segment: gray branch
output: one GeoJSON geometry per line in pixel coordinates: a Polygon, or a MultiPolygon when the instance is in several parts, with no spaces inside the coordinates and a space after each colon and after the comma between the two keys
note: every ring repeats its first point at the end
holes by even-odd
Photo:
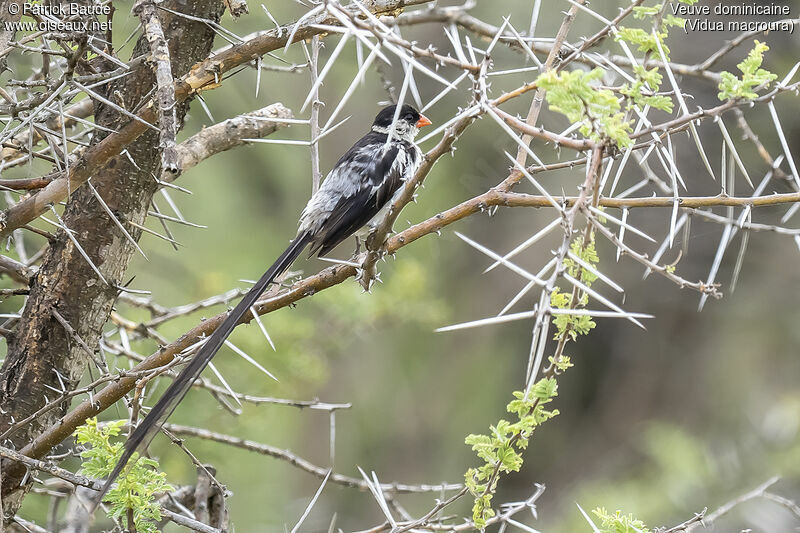
{"type": "Polygon", "coordinates": [[[176,147],[178,171],[174,172],[162,171],[161,181],[172,182],[184,171],[195,166],[204,160],[216,154],[248,143],[247,139],[260,138],[270,135],[279,129],[290,125],[280,119],[291,119],[293,115],[292,111],[280,103],[275,103],[261,109],[229,119],[204,129],[191,137],[176,147]]]}

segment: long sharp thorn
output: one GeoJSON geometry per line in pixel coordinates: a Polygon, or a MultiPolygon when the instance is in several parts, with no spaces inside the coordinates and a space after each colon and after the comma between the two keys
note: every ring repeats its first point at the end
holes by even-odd
{"type": "Polygon", "coordinates": [[[216,367],[213,362],[209,362],[208,366],[216,376],[222,384],[224,388],[228,391],[229,395],[235,400],[240,408],[242,405],[238,398],[238,396],[233,390],[223,376],[216,367]]]}
{"type": "Polygon", "coordinates": [[[248,362],[275,381],[278,382],[279,380],[270,372],[253,358],[245,352],[236,346],[231,342],[225,339],[224,344],[248,362]]]}
{"type": "MultiPolygon", "coordinates": [[[[708,276],[706,283],[706,285],[710,285],[714,283],[718,270],[725,252],[732,236],[733,229],[733,225],[727,224],[725,228],[716,253],[715,258],[708,276]]],[[[708,297],[708,293],[703,293],[698,307],[698,311],[702,311],[706,302],[708,297]]]]}
{"type": "Polygon", "coordinates": [[[92,184],[89,180],[87,184],[95,197],[107,214],[121,231],[128,241],[132,244],[145,260],[149,260],[146,255],[135,240],[114,214],[112,210],[110,209],[94,186],[92,184]]]}
{"type": "Polygon", "coordinates": [[[304,521],[307,517],[311,511],[326,485],[331,474],[332,470],[329,468],[322,482],[319,487],[302,514],[296,525],[292,528],[291,533],[297,533],[304,521]]]}
{"type": "Polygon", "coordinates": [[[273,351],[277,351],[275,346],[261,319],[254,306],[250,308],[251,314],[259,327],[262,333],[270,345],[273,351]]]}
{"type": "MultiPolygon", "coordinates": [[[[504,261],[510,259],[519,253],[523,251],[540,240],[561,223],[561,219],[557,218],[552,221],[546,226],[503,257],[504,261]]],[[[497,266],[501,264],[501,261],[497,261],[485,269],[483,273],[486,273],[492,270],[497,266]]]]}
{"type": "Polygon", "coordinates": [[[776,110],[773,102],[771,99],[768,104],[771,116],[775,125],[777,134],[784,152],[784,154],[792,172],[792,175],[799,190],[800,188],[800,174],[799,174],[794,160],[791,153],[776,110]]]}
{"type": "Polygon", "coordinates": [[[735,162],[747,181],[751,188],[755,188],[744,164],[739,155],[738,151],[735,146],[723,121],[722,117],[717,117],[717,122],[721,131],[726,144],[733,155],[735,162]]]}
{"type": "Polygon", "coordinates": [[[312,99],[315,92],[322,83],[328,73],[342,51],[350,36],[350,32],[348,32],[343,34],[331,55],[328,61],[325,65],[315,81],[304,102],[301,108],[301,112],[305,110],[305,109],[312,99]]]}
{"type": "MultiPolygon", "coordinates": [[[[572,284],[588,294],[588,295],[593,297],[601,303],[609,308],[622,314],[629,315],[624,310],[581,281],[574,278],[568,274],[564,274],[563,277],[572,284]]],[[[637,320],[630,316],[626,316],[627,319],[643,329],[647,329],[637,320]]]]}

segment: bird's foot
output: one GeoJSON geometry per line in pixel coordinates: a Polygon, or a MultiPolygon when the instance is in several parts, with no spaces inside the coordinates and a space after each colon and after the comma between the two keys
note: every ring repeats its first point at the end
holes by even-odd
{"type": "Polygon", "coordinates": [[[356,279],[362,287],[365,292],[371,292],[371,287],[376,280],[382,282],[379,274],[377,270],[377,261],[380,257],[379,253],[371,251],[367,251],[359,255],[357,262],[362,266],[357,269],[356,279]]]}

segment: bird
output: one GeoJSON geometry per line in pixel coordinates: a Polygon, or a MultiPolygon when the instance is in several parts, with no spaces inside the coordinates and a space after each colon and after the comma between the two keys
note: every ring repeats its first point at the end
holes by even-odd
{"type": "Polygon", "coordinates": [[[431,125],[431,121],[411,105],[406,104],[399,107],[395,105],[384,107],[376,116],[369,131],[344,153],[328,174],[320,187],[311,197],[300,215],[297,234],[287,247],[201,346],[192,359],[171,384],[147,415],[134,429],[125,443],[122,454],[94,502],[95,509],[135,452],[149,444],[161,425],[172,413],[244,315],[249,311],[270,283],[289,268],[307,246],[311,249],[310,254],[324,255],[359,230],[372,227],[385,216],[386,211],[414,175],[422,160],[422,154],[414,141],[421,127],[431,125]]]}

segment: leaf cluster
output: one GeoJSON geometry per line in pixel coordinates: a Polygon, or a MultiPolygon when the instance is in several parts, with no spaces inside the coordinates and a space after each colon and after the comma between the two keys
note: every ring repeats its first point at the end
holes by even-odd
{"type": "MultiPolygon", "coordinates": [[[[578,336],[588,334],[596,325],[591,316],[583,315],[559,314],[554,317],[552,322],[556,329],[554,337],[557,340],[567,335],[570,340],[576,340],[578,336]]],[[[551,307],[559,309],[574,309],[580,307],[585,307],[588,303],[588,296],[584,293],[573,296],[573,293],[563,293],[557,286],[551,294],[551,307]]],[[[595,246],[594,235],[585,246],[582,239],[575,239],[570,246],[571,252],[585,263],[594,267],[598,266],[599,258],[595,246]]],[[[565,258],[564,263],[567,273],[572,277],[580,280],[589,287],[598,278],[593,272],[585,268],[570,258],[565,258]]]]}
{"type": "Polygon", "coordinates": [[[625,118],[618,99],[611,90],[597,87],[604,74],[603,68],[596,68],[588,72],[577,70],[569,72],[556,72],[552,70],[540,76],[537,82],[539,87],[547,91],[546,98],[552,110],[563,113],[571,122],[580,123],[580,133],[596,141],[610,140],[619,146],[626,147],[632,143],[628,135],[630,124],[625,118]]]}
{"type": "MultiPolygon", "coordinates": [[[[633,14],[635,19],[642,20],[653,19],[653,31],[648,31],[638,28],[621,27],[614,38],[618,41],[624,41],[636,46],[639,51],[648,54],[660,55],[659,47],[669,62],[670,49],[665,41],[669,34],[669,30],[674,27],[685,28],[685,19],[669,13],[665,13],[661,4],[655,6],[638,6],[634,8],[633,14]]],[[[640,65],[634,65],[633,70],[635,77],[633,83],[628,83],[623,86],[621,91],[629,100],[632,104],[640,107],[649,106],[670,113],[673,109],[673,102],[670,97],[656,94],[659,90],[662,82],[662,76],[659,72],[659,68],[655,67],[649,70],[640,65]]],[[[691,4],[698,0],[680,0],[684,3],[691,4]]]]}
{"type": "Polygon", "coordinates": [[[636,45],[639,52],[659,54],[659,43],[665,55],[669,58],[670,51],[668,47],[664,42],[668,35],[668,31],[650,32],[640,28],[620,27],[615,38],[618,41],[624,41],[636,45]]]}
{"type": "MultiPolygon", "coordinates": [[[[465,441],[485,464],[476,468],[470,468],[465,475],[465,484],[475,499],[473,507],[473,520],[476,527],[482,529],[495,512],[491,507],[491,500],[500,474],[519,471],[523,463],[520,451],[526,449],[530,438],[536,428],[544,422],[558,415],[558,410],[545,410],[545,405],[551,402],[557,395],[557,379],[550,377],[544,377],[535,384],[527,395],[521,391],[513,392],[515,398],[507,406],[507,411],[517,416],[517,421],[513,423],[503,419],[491,427],[488,435],[472,434],[466,437],[465,441]]],[[[571,366],[567,360],[565,364],[571,366]]]]}
{"type": "MultiPolygon", "coordinates": [[[[158,531],[157,522],[161,520],[160,506],[155,502],[155,495],[174,490],[166,481],[166,474],[158,470],[158,461],[134,455],[125,471],[119,476],[118,481],[109,491],[104,499],[109,505],[109,516],[114,519],[119,519],[126,514],[128,509],[132,509],[136,531],[145,533],[154,533],[158,531]]],[[[92,418],[76,430],[75,434],[78,443],[87,446],[80,454],[83,459],[81,470],[85,475],[97,478],[108,477],[123,452],[123,443],[111,443],[111,438],[119,435],[126,421],[113,421],[99,428],[97,418],[92,418]]]]}
{"type": "Polygon", "coordinates": [[[663,78],[659,71],[658,66],[648,70],[637,64],[633,69],[635,76],[634,82],[625,84],[621,89],[621,93],[627,97],[634,105],[642,107],[647,106],[667,112],[671,113],[673,109],[673,101],[669,96],[654,94],[659,91],[663,78]]]}
{"type": "MultiPolygon", "coordinates": [[[[634,80],[618,89],[627,101],[624,111],[614,91],[597,86],[604,73],[603,69],[597,68],[587,73],[579,70],[561,73],[548,72],[539,77],[537,85],[547,91],[546,98],[552,109],[565,115],[570,121],[580,124],[580,133],[594,140],[609,140],[623,148],[631,145],[630,137],[631,123],[625,119],[625,113],[631,111],[634,106],[642,107],[647,106],[668,112],[673,111],[673,102],[670,97],[657,94],[663,81],[658,67],[648,69],[635,64],[633,68],[634,80]]],[[[635,19],[654,19],[653,29],[649,31],[641,28],[621,27],[616,31],[615,40],[635,45],[639,51],[648,54],[658,54],[662,51],[668,62],[670,50],[665,41],[672,27],[685,27],[685,19],[663,11],[663,5],[651,6],[636,6],[633,13],[635,19]]],[[[679,0],[684,3],[692,4],[697,0],[679,0]]]]}
{"type": "Polygon", "coordinates": [[[612,514],[608,512],[605,508],[595,508],[592,512],[601,522],[597,530],[598,533],[651,533],[642,521],[634,518],[632,514],[624,515],[618,510],[612,514]]]}
{"type": "Polygon", "coordinates": [[[722,72],[718,96],[720,100],[744,99],[753,100],[759,96],[754,89],[762,85],[770,84],[778,76],[761,67],[764,57],[764,53],[770,49],[767,45],[756,40],[753,48],[745,59],[737,65],[742,74],[741,79],[729,72],[722,72]]]}

